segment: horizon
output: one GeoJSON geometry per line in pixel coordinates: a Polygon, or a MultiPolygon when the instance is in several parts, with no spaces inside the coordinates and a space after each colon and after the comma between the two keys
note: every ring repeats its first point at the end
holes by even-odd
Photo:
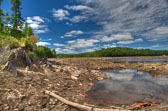
{"type": "MultiPolygon", "coordinates": [[[[21,0],[22,4],[22,16],[32,29],[34,33],[39,35],[40,40],[36,45],[43,45],[56,50],[56,53],[72,54],[81,53],[92,52],[103,48],[122,47],[127,47],[137,49],[167,50],[168,50],[168,0],[154,0],[153,1],[149,0],[143,1],[145,0],[120,0],[122,1],[114,0],[103,0],[105,1],[97,0],[72,0],[56,1],[48,0],[47,2],[38,0],[35,1],[31,0],[21,0]]],[[[9,16],[12,14],[10,0],[5,0],[2,4],[2,9],[9,12],[9,16]]]]}

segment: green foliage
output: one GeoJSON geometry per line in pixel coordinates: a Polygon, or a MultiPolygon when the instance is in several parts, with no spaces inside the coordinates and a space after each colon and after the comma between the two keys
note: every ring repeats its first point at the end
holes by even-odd
{"type": "Polygon", "coordinates": [[[28,39],[30,39],[30,36],[34,35],[31,27],[29,27],[27,23],[26,21],[23,31],[23,36],[27,38],[28,39]]]}
{"type": "Polygon", "coordinates": [[[12,28],[10,31],[10,35],[18,39],[20,39],[23,35],[22,36],[22,31],[12,28]]]}
{"type": "Polygon", "coordinates": [[[21,6],[21,1],[19,0],[11,0],[12,7],[11,10],[15,13],[12,14],[12,18],[11,22],[13,25],[13,29],[17,30],[22,28],[23,24],[23,20],[24,21],[22,17],[21,16],[21,9],[23,9],[19,6],[21,6]]]}
{"type": "Polygon", "coordinates": [[[4,28],[3,19],[4,13],[3,15],[3,11],[0,7],[0,34],[2,34],[4,29],[2,28],[4,28]]]}
{"type": "Polygon", "coordinates": [[[135,49],[123,47],[114,47],[116,48],[111,48],[103,49],[93,52],[88,53],[74,54],[57,54],[57,57],[60,58],[75,57],[116,57],[131,56],[157,56],[168,55],[168,50],[158,50],[142,49],[135,49]]]}
{"type": "Polygon", "coordinates": [[[41,58],[45,57],[52,58],[56,57],[56,53],[52,50],[51,52],[51,49],[47,47],[43,46],[38,46],[36,50],[36,52],[37,56],[41,58]]]}
{"type": "Polygon", "coordinates": [[[29,54],[31,58],[34,58],[35,56],[34,52],[30,51],[28,51],[28,55],[29,54]]]}
{"type": "Polygon", "coordinates": [[[33,47],[30,41],[31,40],[26,40],[26,50],[28,51],[32,51],[33,49],[33,47]]]}
{"type": "Polygon", "coordinates": [[[11,37],[7,37],[4,35],[0,35],[0,48],[4,47],[5,46],[9,45],[10,49],[16,48],[20,47],[20,43],[19,40],[16,39],[16,38],[9,36],[11,37]]]}

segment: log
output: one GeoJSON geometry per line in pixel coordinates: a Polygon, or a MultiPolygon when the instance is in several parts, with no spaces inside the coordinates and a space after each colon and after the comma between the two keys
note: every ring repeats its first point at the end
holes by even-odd
{"type": "Polygon", "coordinates": [[[57,95],[54,93],[47,90],[44,91],[44,92],[49,95],[57,99],[65,104],[76,108],[81,110],[88,111],[129,111],[127,110],[113,109],[104,109],[96,108],[89,106],[87,106],[76,103],[69,101],[63,98],[58,95],[57,95]]]}

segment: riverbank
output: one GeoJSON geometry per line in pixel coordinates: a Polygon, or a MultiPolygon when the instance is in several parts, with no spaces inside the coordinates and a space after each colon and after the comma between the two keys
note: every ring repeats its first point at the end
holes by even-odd
{"type": "MultiPolygon", "coordinates": [[[[160,68],[166,68],[162,70],[162,74],[167,74],[167,64],[163,64],[161,63],[157,64],[153,63],[114,63],[110,60],[114,58],[81,58],[59,59],[48,59],[35,60],[31,63],[30,67],[24,66],[25,62],[25,59],[21,60],[21,56],[17,54],[13,54],[18,56],[18,58],[14,60],[12,64],[17,67],[13,67],[11,68],[16,69],[17,74],[13,75],[13,72],[1,70],[0,75],[0,110],[5,111],[80,111],[80,110],[72,107],[63,103],[57,99],[54,98],[44,93],[45,89],[51,91],[67,100],[84,105],[89,105],[87,104],[95,105],[91,107],[96,107],[105,108],[105,106],[101,106],[101,103],[98,103],[95,101],[90,102],[89,98],[87,95],[87,91],[91,89],[93,85],[99,81],[109,78],[109,75],[103,74],[99,70],[107,70],[129,68],[145,68],[147,72],[148,67],[146,66],[150,66],[153,71],[155,65],[157,70],[153,72],[159,72],[160,68]]],[[[23,49],[16,49],[15,53],[21,52],[19,51],[23,49]]],[[[110,105],[107,105],[106,108],[110,108],[110,105]]],[[[10,62],[6,66],[10,67],[10,62]]],[[[15,56],[12,56],[12,59],[17,57],[15,56]]],[[[122,109],[126,107],[121,107],[118,109],[122,109]]]]}

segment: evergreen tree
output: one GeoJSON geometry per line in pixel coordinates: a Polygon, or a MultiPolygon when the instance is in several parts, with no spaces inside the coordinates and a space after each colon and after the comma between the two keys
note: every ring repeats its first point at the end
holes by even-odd
{"type": "Polygon", "coordinates": [[[13,25],[13,29],[17,30],[22,28],[23,24],[23,20],[24,21],[22,17],[21,16],[21,9],[23,9],[19,6],[21,6],[21,1],[19,0],[11,0],[12,8],[11,9],[14,13],[13,15],[12,13],[12,18],[11,22],[13,25]]]}
{"type": "Polygon", "coordinates": [[[30,36],[34,35],[31,27],[29,27],[27,22],[26,22],[24,27],[23,34],[27,39],[30,39],[30,36]]]}
{"type": "Polygon", "coordinates": [[[4,17],[5,19],[5,29],[6,33],[9,33],[9,24],[10,18],[8,14],[8,13],[7,11],[4,17]]]}
{"type": "Polygon", "coordinates": [[[0,34],[3,33],[4,24],[3,23],[3,15],[4,17],[3,11],[1,7],[1,4],[3,0],[0,0],[0,34]]]}
{"type": "Polygon", "coordinates": [[[23,30],[23,34],[28,40],[28,23],[26,22],[23,30]]]}
{"type": "Polygon", "coordinates": [[[31,35],[34,35],[33,31],[31,27],[28,27],[28,37],[30,38],[31,35]]]}
{"type": "Polygon", "coordinates": [[[3,19],[4,13],[3,15],[3,11],[4,10],[0,9],[0,34],[3,33],[4,28],[3,19]]]}

